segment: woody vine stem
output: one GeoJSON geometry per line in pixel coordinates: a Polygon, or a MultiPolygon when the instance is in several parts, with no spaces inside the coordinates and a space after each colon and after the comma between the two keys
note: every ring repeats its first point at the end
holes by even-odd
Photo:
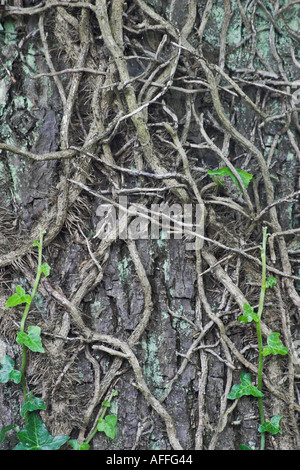
{"type": "MultiPolygon", "coordinates": [[[[19,285],[12,299],[26,306],[17,339],[23,347],[22,372],[14,369],[13,360],[5,355],[1,363],[0,383],[22,380],[27,409],[39,403],[29,390],[44,398],[50,412],[43,415],[52,432],[78,436],[73,448],[85,449],[98,424],[111,435],[114,418],[102,417],[99,407],[119,382],[120,391],[132,379],[140,397],[148,403],[162,420],[152,420],[156,435],[164,437],[163,425],[168,431],[168,444],[163,437],[157,437],[156,445],[211,450],[235,445],[235,434],[246,432],[250,442],[257,439],[245,427],[231,427],[240,396],[251,395],[258,399],[261,448],[286,445],[286,439],[266,442],[266,432],[279,433],[279,414],[268,421],[265,393],[272,395],[271,414],[282,413],[289,448],[300,448],[299,419],[299,356],[297,346],[300,305],[299,288],[299,256],[297,202],[300,190],[296,172],[299,158],[299,34],[294,29],[300,2],[222,1],[91,0],[83,2],[22,2],[6,2],[0,26],[0,84],[3,101],[0,105],[0,187],[0,299],[12,295],[8,280],[21,278],[22,286],[30,285],[31,295],[27,295],[19,285]],[[149,265],[138,241],[125,242],[116,236],[123,222],[101,239],[94,236],[98,219],[95,214],[100,202],[115,205],[118,195],[128,194],[128,202],[151,206],[161,201],[200,205],[206,215],[204,244],[196,257],[181,255],[177,244],[148,244],[149,265]],[[27,326],[29,310],[40,276],[42,246],[46,249],[53,276],[42,281],[39,289],[49,309],[41,322],[38,303],[29,316],[44,328],[46,355],[30,354],[32,376],[24,375],[27,349],[41,350],[38,326],[27,326]],[[172,374],[162,375],[159,387],[146,373],[148,361],[154,360],[147,351],[149,338],[156,339],[155,360],[163,371],[166,347],[170,353],[172,374]],[[289,348],[288,365],[266,359],[267,354],[285,354],[284,348],[262,319],[272,307],[272,317],[289,348]],[[93,369],[93,394],[89,387],[79,398],[73,369],[83,362],[93,369]],[[250,363],[252,343],[240,349],[243,326],[235,321],[242,311],[240,322],[255,324],[257,363],[250,363]],[[128,294],[128,285],[120,278],[116,261],[125,254],[128,261],[129,283],[137,287],[125,309],[122,297],[128,294]],[[209,390],[221,366],[223,370],[212,406],[209,390]],[[267,304],[265,293],[274,281],[266,280],[266,271],[279,280],[267,304]],[[176,390],[182,379],[184,396],[193,395],[193,406],[188,399],[178,403],[176,390]],[[39,264],[32,254],[32,241],[39,239],[39,264]],[[256,251],[264,223],[272,235],[263,234],[262,251],[256,251]],[[242,367],[241,384],[232,386],[236,371],[242,367]],[[33,197],[23,212],[24,193],[33,197]],[[106,281],[113,271],[113,293],[106,281]],[[93,312],[101,299],[101,318],[93,312]],[[270,263],[266,264],[266,247],[270,248],[270,263]],[[39,265],[37,274],[31,272],[32,265],[39,265]],[[255,388],[248,371],[258,380],[255,388]],[[62,400],[69,400],[70,406],[61,407],[62,400]],[[40,226],[47,232],[40,239],[40,226]],[[228,409],[227,398],[235,400],[228,409]],[[121,365],[128,360],[128,370],[121,365]],[[279,368],[281,377],[274,380],[279,368]],[[268,336],[268,347],[262,346],[268,336]]],[[[140,448],[154,443],[139,425],[144,422],[143,406],[135,414],[136,439],[128,430],[125,406],[117,445],[140,448]]],[[[1,331],[5,352],[9,345],[9,333],[16,333],[15,311],[0,310],[1,331]]],[[[30,412],[27,431],[39,423],[30,412]]],[[[57,439],[51,440],[51,448],[57,447],[57,439]]]]}

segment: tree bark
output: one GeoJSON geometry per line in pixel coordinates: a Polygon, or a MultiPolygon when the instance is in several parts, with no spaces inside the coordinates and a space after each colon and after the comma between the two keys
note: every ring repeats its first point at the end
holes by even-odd
{"type": "MultiPolygon", "coordinates": [[[[98,431],[89,444],[93,450],[233,450],[244,444],[259,449],[259,407],[253,395],[231,401],[227,397],[233,385],[239,383],[241,370],[251,373],[253,385],[257,382],[258,350],[255,326],[237,321],[246,303],[258,308],[261,283],[261,260],[262,226],[268,226],[267,274],[277,279],[276,287],[267,290],[262,320],[263,342],[275,330],[290,353],[286,356],[267,356],[264,360],[263,386],[266,420],[280,414],[282,434],[266,434],[266,450],[300,449],[299,414],[300,331],[299,232],[299,62],[298,2],[242,2],[238,0],[136,0],[45,2],[6,2],[0,13],[0,358],[9,355],[20,368],[22,351],[16,340],[23,307],[7,308],[5,302],[19,284],[29,293],[33,287],[37,265],[37,252],[33,245],[42,228],[45,232],[43,258],[51,267],[50,277],[42,279],[26,324],[40,326],[45,354],[29,352],[25,377],[30,390],[47,404],[41,416],[52,435],[63,434],[84,443],[92,435],[102,411],[102,402],[116,389],[109,412],[119,417],[114,440],[98,431]],[[208,172],[227,167],[229,176],[214,179],[208,172]],[[239,169],[253,176],[247,188],[239,169]]],[[[19,410],[24,398],[19,384],[0,384],[0,428],[13,424],[25,426],[19,410]]],[[[11,429],[0,446],[4,450],[13,449],[18,439],[11,429]]]]}

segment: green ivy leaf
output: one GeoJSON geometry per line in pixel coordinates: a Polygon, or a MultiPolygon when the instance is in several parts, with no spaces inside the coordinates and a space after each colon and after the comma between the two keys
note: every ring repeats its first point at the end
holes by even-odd
{"type": "Polygon", "coordinates": [[[251,384],[251,374],[242,371],[240,374],[241,384],[237,384],[233,386],[227,398],[231,400],[233,400],[241,397],[245,395],[247,396],[251,395],[255,397],[263,397],[263,393],[257,389],[258,388],[251,384]]]}
{"type": "Polygon", "coordinates": [[[267,281],[266,282],[266,286],[267,288],[271,288],[275,286],[277,281],[276,278],[272,277],[268,277],[267,281]]]}
{"type": "Polygon", "coordinates": [[[108,408],[112,405],[111,404],[109,400],[106,400],[102,402],[102,406],[108,408]]]}
{"type": "Polygon", "coordinates": [[[259,317],[258,316],[254,311],[253,307],[246,303],[244,303],[244,308],[243,315],[239,316],[237,320],[243,323],[249,323],[253,321],[253,319],[256,323],[259,321],[259,317]]]}
{"type": "Polygon", "coordinates": [[[78,440],[74,439],[75,440],[70,440],[69,443],[74,450],[89,450],[90,447],[88,443],[82,442],[84,443],[79,443],[78,440]]]}
{"type": "MultiPolygon", "coordinates": [[[[249,184],[253,178],[253,176],[252,174],[245,171],[244,170],[236,169],[237,172],[241,178],[242,181],[246,189],[248,188],[249,184]]],[[[235,182],[235,178],[233,174],[232,176],[235,182]]],[[[239,184],[237,180],[236,183],[239,187],[239,184]]]]}
{"type": "Polygon", "coordinates": [[[49,265],[46,263],[44,263],[42,264],[40,269],[43,274],[44,272],[44,274],[46,277],[49,276],[50,272],[50,268],[51,269],[49,265]]]}
{"type": "Polygon", "coordinates": [[[239,450],[253,450],[251,447],[245,444],[241,444],[240,446],[239,444],[239,450]]]}
{"type": "Polygon", "coordinates": [[[39,326],[29,326],[28,329],[28,334],[24,332],[19,332],[18,331],[16,340],[19,344],[23,344],[31,350],[31,351],[36,352],[45,353],[45,351],[42,346],[40,335],[41,329],[39,326]]]}
{"type": "MultiPolygon", "coordinates": [[[[237,179],[231,170],[227,167],[224,167],[217,170],[211,171],[207,171],[207,174],[211,176],[212,178],[216,177],[220,177],[221,178],[226,176],[230,176],[233,181],[241,191],[240,185],[237,179]]],[[[247,189],[248,186],[253,177],[253,175],[244,171],[245,170],[237,169],[236,170],[240,177],[246,189],[247,189]]],[[[217,180],[219,184],[222,184],[221,181],[217,180]]]]}
{"type": "Polygon", "coordinates": [[[268,432],[274,435],[278,434],[278,433],[282,434],[282,432],[279,423],[282,417],[279,415],[275,415],[277,416],[272,417],[270,422],[265,422],[261,425],[259,426],[258,431],[261,432],[268,432]]]}
{"type": "Polygon", "coordinates": [[[279,340],[280,333],[271,333],[267,338],[267,340],[268,346],[264,347],[263,352],[263,356],[266,356],[271,354],[275,355],[279,354],[282,355],[286,355],[288,352],[288,348],[285,347],[279,340]]]}
{"type": "Polygon", "coordinates": [[[53,437],[48,431],[44,423],[37,413],[33,412],[34,413],[30,413],[25,428],[17,433],[20,443],[12,450],[58,450],[63,444],[69,440],[69,436],[60,435],[53,437]]]}
{"type": "Polygon", "coordinates": [[[112,438],[110,439],[114,439],[115,433],[115,429],[117,421],[117,416],[113,415],[107,415],[104,420],[100,418],[98,421],[97,430],[106,434],[106,436],[112,438]]]}
{"type": "Polygon", "coordinates": [[[25,290],[20,286],[17,286],[16,289],[16,293],[9,297],[6,304],[7,307],[12,307],[21,304],[26,303],[30,304],[31,302],[31,297],[29,294],[25,294],[25,290]]]}
{"type": "Polygon", "coordinates": [[[10,380],[17,384],[20,383],[21,379],[21,372],[17,370],[14,369],[14,361],[7,355],[2,358],[0,363],[1,363],[2,368],[0,371],[0,383],[6,383],[10,380]]]}
{"type": "Polygon", "coordinates": [[[35,411],[40,409],[45,410],[46,410],[46,406],[45,402],[41,399],[33,396],[33,392],[32,391],[27,395],[25,403],[22,405],[22,409],[21,413],[22,417],[25,417],[26,413],[29,412],[35,411]]]}
{"type": "Polygon", "coordinates": [[[18,432],[19,428],[18,425],[14,424],[10,425],[8,425],[4,427],[0,430],[0,445],[3,442],[6,436],[7,432],[8,432],[13,429],[16,429],[18,432]]]}

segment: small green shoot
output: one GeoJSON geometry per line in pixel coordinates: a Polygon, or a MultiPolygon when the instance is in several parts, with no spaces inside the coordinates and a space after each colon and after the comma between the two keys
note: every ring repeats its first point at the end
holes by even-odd
{"type": "Polygon", "coordinates": [[[97,427],[97,431],[105,433],[108,438],[109,436],[112,440],[113,439],[115,435],[115,430],[117,422],[117,416],[113,415],[105,415],[107,411],[107,409],[111,406],[111,402],[112,398],[118,395],[118,392],[115,390],[113,390],[108,400],[102,401],[103,411],[98,421],[97,427]]]}
{"type": "MultiPolygon", "coordinates": [[[[223,178],[227,176],[229,176],[239,189],[241,193],[241,189],[240,184],[239,182],[231,170],[227,167],[224,167],[217,170],[211,171],[207,171],[207,174],[217,181],[218,184],[223,185],[219,178],[223,178]]],[[[240,169],[236,169],[236,170],[240,177],[246,189],[247,189],[249,184],[253,177],[253,175],[245,171],[240,169]]]]}
{"type": "MultiPolygon", "coordinates": [[[[261,288],[259,304],[257,313],[255,313],[253,308],[248,303],[244,303],[243,314],[237,319],[243,323],[250,323],[254,321],[256,328],[259,352],[258,367],[257,388],[251,384],[251,375],[241,371],[241,384],[234,385],[227,397],[229,399],[236,399],[246,395],[252,395],[257,397],[260,415],[260,419],[261,423],[258,430],[261,434],[261,440],[260,449],[264,451],[265,445],[265,431],[275,435],[281,431],[279,424],[281,416],[279,415],[273,417],[270,422],[266,422],[264,417],[262,385],[263,363],[264,357],[270,355],[284,355],[288,354],[288,349],[279,340],[280,333],[275,332],[270,334],[267,338],[267,346],[263,346],[261,327],[261,321],[263,310],[265,293],[266,289],[276,286],[276,278],[272,277],[266,278],[266,245],[268,236],[266,226],[263,229],[263,243],[261,248],[262,270],[261,288]]],[[[238,448],[242,450],[252,450],[244,444],[238,448]]]]}
{"type": "Polygon", "coordinates": [[[105,416],[107,410],[111,405],[111,401],[114,397],[118,395],[118,391],[113,390],[108,399],[102,402],[103,410],[99,419],[96,427],[86,442],[80,443],[76,440],[69,441],[69,443],[74,450],[89,450],[89,443],[97,432],[104,432],[107,437],[114,439],[117,422],[117,416],[111,414],[105,416]]]}
{"type": "Polygon", "coordinates": [[[258,316],[254,311],[253,307],[246,303],[244,303],[244,308],[243,315],[242,315],[237,319],[242,323],[249,323],[252,321],[258,322],[259,321],[259,317],[258,316]]]}
{"type": "Polygon", "coordinates": [[[35,296],[40,281],[41,275],[49,276],[50,272],[50,266],[46,263],[42,263],[42,257],[43,239],[44,231],[40,231],[40,240],[35,240],[33,246],[38,248],[38,265],[36,277],[33,289],[31,295],[27,294],[21,286],[16,286],[16,292],[9,297],[6,304],[7,307],[14,307],[25,303],[25,306],[20,326],[20,331],[17,333],[16,342],[22,345],[23,351],[21,370],[16,370],[14,360],[6,355],[1,360],[0,379],[0,383],[6,383],[10,380],[17,384],[21,382],[25,401],[22,406],[21,415],[25,420],[25,428],[20,431],[17,425],[10,425],[3,427],[0,431],[0,444],[5,438],[7,433],[13,429],[17,431],[17,435],[19,442],[13,450],[57,450],[68,441],[74,450],[88,450],[90,447],[89,442],[97,432],[104,432],[107,437],[114,439],[117,421],[117,416],[113,415],[105,415],[111,403],[112,398],[118,395],[118,392],[114,390],[110,395],[110,397],[102,403],[103,410],[96,426],[87,442],[80,443],[75,439],[69,440],[70,436],[59,435],[53,437],[48,431],[43,421],[38,414],[38,410],[46,410],[46,404],[42,399],[33,396],[33,392],[27,390],[27,386],[25,377],[27,349],[39,353],[45,353],[41,339],[41,327],[33,325],[29,326],[26,334],[25,329],[26,319],[32,302],[35,296]]]}
{"type": "Polygon", "coordinates": [[[115,435],[115,429],[117,422],[117,416],[113,415],[108,415],[103,419],[99,419],[98,426],[97,424],[97,429],[100,433],[101,431],[105,433],[108,438],[114,439],[115,435]]]}
{"type": "Polygon", "coordinates": [[[50,266],[46,263],[42,263],[42,259],[43,237],[45,232],[41,230],[40,235],[40,241],[36,240],[33,242],[33,246],[38,248],[38,265],[36,277],[33,289],[31,295],[25,293],[24,289],[20,286],[16,286],[16,293],[11,296],[7,301],[7,307],[12,307],[24,303],[26,303],[20,326],[20,330],[17,334],[17,342],[23,345],[23,353],[21,369],[21,379],[24,396],[27,397],[27,389],[25,377],[25,373],[27,349],[28,348],[35,352],[45,353],[41,343],[40,334],[40,328],[37,326],[30,326],[27,333],[24,332],[26,319],[32,302],[35,296],[40,280],[42,274],[48,276],[50,272],[50,266]]]}
{"type": "Polygon", "coordinates": [[[117,416],[113,415],[105,415],[107,411],[107,410],[111,405],[111,401],[113,397],[118,395],[118,393],[115,389],[111,394],[108,400],[102,401],[103,411],[98,421],[97,427],[97,431],[105,433],[107,437],[113,439],[115,435],[115,430],[117,422],[117,416]]]}
{"type": "Polygon", "coordinates": [[[90,446],[86,442],[80,443],[75,439],[73,439],[69,441],[69,443],[74,450],[89,450],[90,446]]]}
{"type": "Polygon", "coordinates": [[[0,441],[3,441],[7,432],[13,429],[17,430],[17,436],[20,441],[13,450],[56,450],[69,440],[69,436],[51,436],[41,418],[37,413],[37,410],[45,410],[46,406],[43,400],[33,396],[33,392],[28,392],[25,378],[26,358],[27,348],[34,352],[45,353],[41,340],[41,328],[38,326],[28,326],[28,333],[25,332],[25,323],[32,302],[35,296],[42,273],[47,277],[50,273],[50,266],[46,263],[42,263],[43,231],[40,232],[40,241],[35,240],[33,246],[38,248],[38,267],[34,286],[31,295],[25,293],[25,290],[20,286],[16,286],[16,292],[7,299],[6,307],[14,307],[25,303],[25,307],[20,326],[20,330],[17,334],[16,341],[23,346],[23,351],[21,371],[14,370],[14,361],[8,356],[4,356],[1,361],[0,379],[0,383],[5,383],[11,380],[17,383],[22,382],[23,390],[25,401],[22,407],[21,415],[25,420],[25,428],[21,430],[15,425],[10,425],[3,428],[0,432],[0,441]]]}

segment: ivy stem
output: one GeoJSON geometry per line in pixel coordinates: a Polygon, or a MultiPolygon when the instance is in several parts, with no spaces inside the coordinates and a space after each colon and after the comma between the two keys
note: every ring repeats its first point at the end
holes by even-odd
{"type": "MultiPolygon", "coordinates": [[[[41,275],[42,255],[43,237],[45,232],[41,230],[40,235],[40,241],[41,242],[37,243],[38,249],[38,267],[35,281],[30,300],[26,305],[24,311],[21,321],[20,326],[20,332],[22,333],[24,332],[26,319],[32,302],[37,290],[41,275]]],[[[26,362],[27,351],[27,347],[23,344],[22,358],[21,371],[21,380],[23,391],[25,401],[28,393],[25,376],[26,362]]]]}
{"type": "MultiPolygon", "coordinates": [[[[260,320],[256,324],[257,333],[259,348],[259,354],[258,375],[258,383],[257,387],[260,392],[262,391],[262,381],[263,359],[263,347],[262,343],[261,326],[260,320]]],[[[261,425],[263,425],[265,421],[264,416],[263,404],[262,397],[258,397],[258,402],[260,415],[260,419],[261,425]]],[[[265,441],[265,433],[261,431],[261,445],[260,449],[264,451],[265,441]]]]}
{"type": "MultiPolygon", "coordinates": [[[[258,322],[256,322],[256,326],[258,342],[259,350],[258,378],[258,383],[257,387],[260,392],[262,391],[262,382],[263,360],[263,346],[261,328],[261,319],[263,310],[264,302],[266,287],[266,246],[268,234],[267,233],[267,227],[263,227],[263,241],[261,250],[262,268],[262,273],[261,288],[259,304],[258,311],[258,322]]],[[[260,416],[261,425],[263,425],[265,421],[264,418],[264,414],[262,397],[258,397],[258,400],[260,416]]],[[[263,431],[261,434],[261,444],[260,449],[264,451],[265,443],[265,434],[263,431]]]]}

